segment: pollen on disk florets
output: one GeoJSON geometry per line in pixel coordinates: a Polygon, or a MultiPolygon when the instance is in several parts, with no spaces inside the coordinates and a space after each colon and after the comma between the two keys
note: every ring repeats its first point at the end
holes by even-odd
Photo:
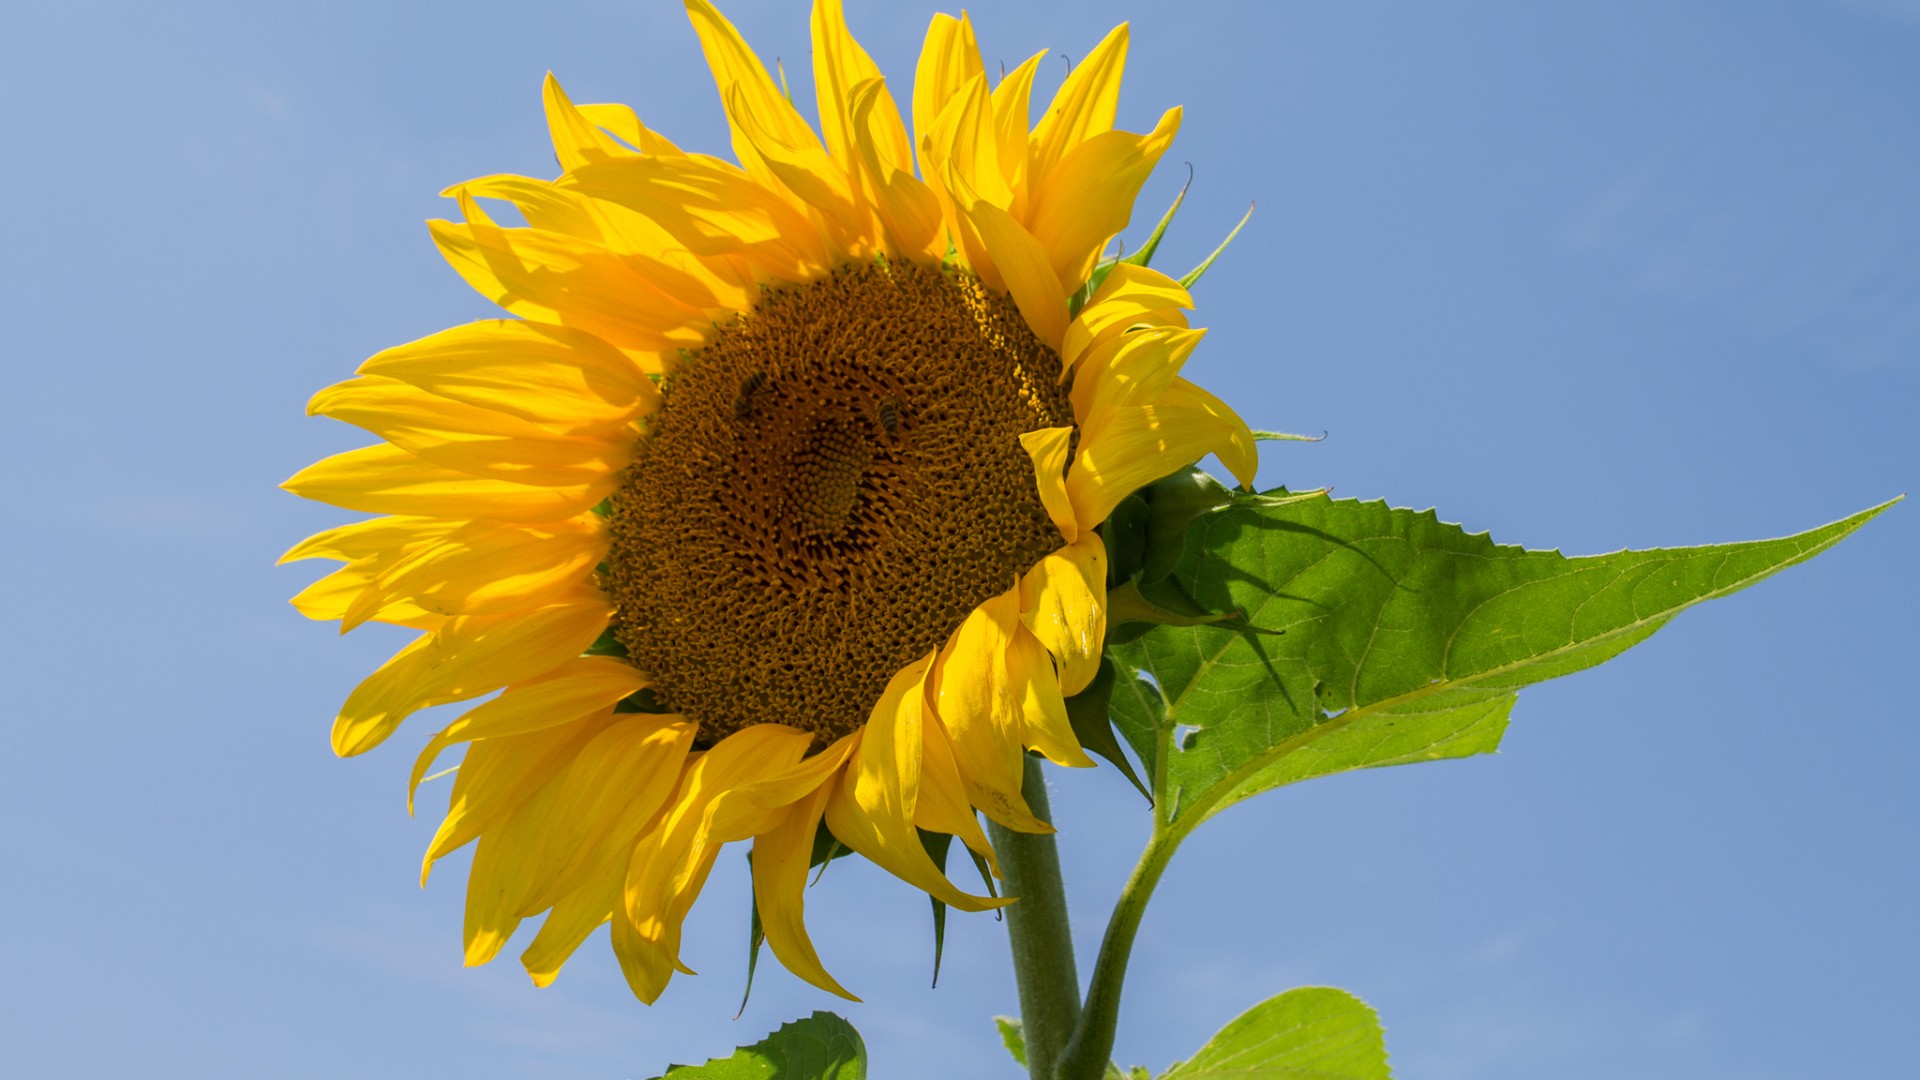
{"type": "Polygon", "coordinates": [[[667,707],[698,720],[703,744],[755,723],[779,723],[813,731],[823,742],[858,728],[896,670],[942,643],[966,615],[1063,542],[1038,497],[1032,465],[1018,436],[1073,421],[1057,355],[1035,336],[1012,301],[963,271],[880,262],[841,269],[819,282],[771,288],[751,310],[732,318],[669,375],[624,484],[610,504],[611,552],[604,577],[615,605],[614,632],[667,707]]]}

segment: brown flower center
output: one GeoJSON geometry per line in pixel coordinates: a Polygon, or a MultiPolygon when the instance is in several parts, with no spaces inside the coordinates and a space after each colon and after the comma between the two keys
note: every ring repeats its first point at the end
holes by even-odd
{"type": "Polygon", "coordinates": [[[732,319],[669,376],[624,485],[610,500],[611,552],[604,577],[615,605],[614,632],[667,707],[699,720],[703,746],[745,726],[772,722],[813,731],[821,742],[858,729],[895,671],[942,643],[967,614],[1063,542],[1037,496],[1032,463],[1017,438],[1028,431],[1072,423],[1058,356],[1035,336],[1009,298],[992,293],[965,271],[879,263],[845,268],[814,284],[773,288],[751,310],[732,319]]]}

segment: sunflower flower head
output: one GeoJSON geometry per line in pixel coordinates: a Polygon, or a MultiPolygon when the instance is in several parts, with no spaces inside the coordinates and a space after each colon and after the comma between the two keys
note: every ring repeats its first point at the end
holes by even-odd
{"type": "Polygon", "coordinates": [[[1029,123],[1037,55],[990,85],[967,17],[935,16],[916,70],[908,125],[874,63],[848,33],[838,0],[817,0],[812,17],[819,132],[802,117],[737,32],[706,0],[686,2],[725,106],[737,164],[680,150],[621,105],[574,105],[550,77],[544,99],[560,177],[487,176],[449,189],[463,218],[430,225],[455,270],[513,317],[462,325],[376,355],[309,406],[383,440],[318,462],[286,482],[294,493],[376,516],[311,536],[286,555],[344,563],[293,600],[309,618],[405,625],[421,634],[349,694],[332,732],[338,754],[368,751],[418,709],[486,697],[432,737],[414,767],[413,788],[449,747],[466,748],[424,866],[473,841],[465,931],[467,962],[489,961],[527,917],[545,916],[521,960],[541,986],[602,922],[635,995],[652,1003],[680,970],[680,926],[726,843],[751,841],[753,897],[774,954],[801,978],[844,996],[807,939],[801,906],[817,834],[832,838],[948,905],[976,911],[1012,901],[961,891],[927,853],[921,831],[954,835],[998,873],[978,814],[1016,831],[1048,832],[1021,794],[1024,753],[1085,767],[1063,703],[1094,679],[1105,637],[1107,565],[1098,525],[1136,488],[1213,453],[1248,484],[1256,463],[1251,433],[1228,407],[1178,374],[1199,339],[1185,288],[1143,265],[1099,262],[1180,123],[1176,108],[1144,135],[1112,128],[1128,33],[1117,27],[1066,79],[1036,126],[1029,123]],[[526,227],[496,225],[481,200],[511,204],[526,227]]]}

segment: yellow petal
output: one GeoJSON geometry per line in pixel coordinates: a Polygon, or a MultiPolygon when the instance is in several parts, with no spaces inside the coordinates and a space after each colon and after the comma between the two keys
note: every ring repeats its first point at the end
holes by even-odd
{"type": "Polygon", "coordinates": [[[617,902],[611,916],[610,944],[631,992],[642,1002],[650,1005],[657,1002],[678,966],[659,945],[640,936],[633,922],[617,902]]]}
{"type": "Polygon", "coordinates": [[[935,710],[949,737],[970,801],[991,819],[1013,830],[1050,833],[1052,828],[1034,816],[1021,794],[1024,765],[1024,687],[1016,684],[1008,666],[1015,631],[1019,629],[1018,586],[977,606],[954,632],[940,652],[936,673],[935,710]]]}
{"type": "Polygon", "coordinates": [[[1248,463],[1236,444],[1242,437],[1230,421],[1198,406],[1161,405],[1111,407],[1095,414],[1081,425],[1081,439],[1076,459],[1067,479],[1067,490],[1077,521],[1102,522],[1119,502],[1141,486],[1214,452],[1233,457],[1241,468],[1248,463]]]}
{"type": "Polygon", "coordinates": [[[1191,309],[1194,303],[1187,291],[1172,279],[1146,267],[1121,262],[1114,266],[1105,280],[1067,330],[1061,355],[1066,366],[1072,368],[1091,345],[1135,325],[1186,327],[1187,323],[1179,309],[1191,309]]]}
{"type": "Polygon", "coordinates": [[[1089,350],[1076,370],[1070,398],[1076,417],[1089,418],[1109,406],[1159,403],[1206,331],[1171,327],[1149,327],[1114,336],[1089,350]]]}
{"type": "Polygon", "coordinates": [[[1067,291],[1062,288],[1045,249],[1006,211],[982,199],[970,200],[957,189],[962,216],[975,229],[1007,292],[1011,295],[1026,322],[1047,345],[1060,350],[1069,320],[1067,291]]]}
{"type": "Polygon", "coordinates": [[[520,900],[533,885],[533,875],[539,863],[537,841],[559,793],[559,785],[551,779],[481,835],[469,870],[463,934],[466,964],[473,967],[490,961],[522,921],[520,900]]]}
{"type": "Polygon", "coordinates": [[[333,747],[341,757],[361,753],[384,740],[411,713],[428,706],[472,698],[545,672],[579,655],[604,630],[611,611],[603,596],[582,593],[578,598],[534,611],[504,615],[451,618],[441,628],[421,636],[362,682],[345,701],[333,729],[333,747]]]}
{"type": "Polygon", "coordinates": [[[868,195],[896,254],[934,260],[944,255],[945,239],[944,221],[940,204],[933,191],[907,169],[893,169],[882,159],[878,144],[877,128],[885,126],[872,119],[875,112],[889,112],[894,108],[881,80],[873,79],[857,84],[852,93],[852,126],[856,152],[868,185],[868,195]]]}
{"type": "MultiPolygon", "coordinates": [[[[342,633],[350,628],[346,621],[356,614],[355,609],[372,588],[382,571],[392,560],[392,555],[379,555],[358,560],[318,580],[292,598],[291,603],[303,616],[318,621],[342,620],[342,633]]],[[[395,600],[374,610],[369,617],[376,621],[430,630],[444,623],[445,618],[406,601],[395,600]]]]}
{"type": "MultiPolygon", "coordinates": [[[[624,256],[581,238],[533,229],[504,229],[494,224],[464,190],[457,195],[466,222],[429,221],[429,229],[447,261],[477,292],[514,314],[533,321],[577,327],[624,349],[659,351],[699,345],[707,315],[663,289],[658,265],[637,268],[624,256]]],[[[653,159],[635,158],[609,163],[661,165],[653,159]]],[[[697,288],[697,281],[682,279],[673,282],[681,290],[697,288]]]]}
{"type": "Polygon", "coordinates": [[[562,768],[580,748],[610,721],[605,712],[542,730],[473,742],[467,749],[450,791],[448,811],[423,855],[421,881],[424,887],[433,862],[478,837],[480,833],[521,803],[562,768]]]}
{"type": "Polygon", "coordinates": [[[628,923],[630,964],[642,973],[641,986],[663,988],[671,973],[660,966],[677,967],[682,922],[704,882],[722,843],[710,835],[708,809],[713,800],[734,788],[779,774],[800,761],[813,736],[781,725],[765,724],[737,730],[692,761],[659,826],[638,841],[631,856],[623,892],[623,916],[615,919],[617,933],[622,922],[628,923]]]}
{"type": "Polygon", "coordinates": [[[563,662],[547,672],[507,687],[501,695],[468,711],[433,737],[417,758],[409,783],[409,813],[415,790],[440,753],[448,746],[464,741],[505,738],[573,723],[584,717],[606,713],[614,704],[648,686],[650,681],[627,662],[609,657],[582,656],[563,662]]]}
{"type": "Polygon", "coordinates": [[[766,941],[786,968],[813,985],[850,1000],[860,1000],[837,982],[825,969],[804,926],[804,896],[814,838],[833,788],[825,786],[784,810],[777,825],[754,838],[752,868],[754,900],[766,941]]]}
{"type": "Polygon", "coordinates": [[[593,203],[550,181],[509,174],[495,174],[462,182],[443,189],[442,196],[457,198],[464,194],[474,199],[498,199],[508,202],[519,210],[530,228],[548,233],[564,234],[596,245],[610,247],[608,229],[593,203]]]}
{"type": "Polygon", "coordinates": [[[727,112],[735,130],[755,147],[756,158],[765,170],[796,197],[827,238],[829,250],[836,262],[869,258],[878,248],[863,196],[841,165],[834,164],[811,137],[807,146],[787,146],[752,113],[737,83],[724,95],[727,112]]]}
{"type": "Polygon", "coordinates": [[[1022,620],[1040,644],[1050,652],[1058,664],[1061,690],[1066,697],[1078,694],[1090,684],[1097,673],[1105,638],[1107,557],[1103,541],[1091,531],[1076,542],[1046,556],[1028,572],[1023,585],[1032,602],[1022,612],[1022,620]]]}
{"type": "MultiPolygon", "coordinates": [[[[798,113],[735,28],[707,0],[686,0],[687,12],[701,43],[723,101],[736,91],[743,100],[742,114],[752,117],[782,144],[797,149],[805,148],[820,149],[819,139],[798,113]]],[[[777,182],[761,158],[754,140],[735,122],[732,143],[735,154],[745,168],[765,182],[777,182]]]]}
{"type": "Polygon", "coordinates": [[[919,794],[927,693],[925,681],[933,658],[930,653],[895,673],[860,733],[861,738],[840,783],[832,787],[824,816],[829,828],[841,842],[896,876],[961,910],[975,911],[1000,906],[1007,901],[975,896],[958,890],[928,856],[914,824],[919,794]]]}
{"type": "Polygon", "coordinates": [[[640,157],[587,166],[561,179],[561,186],[625,207],[657,224],[690,252],[709,258],[738,257],[749,260],[763,276],[789,281],[806,281],[826,271],[831,264],[823,238],[812,222],[786,199],[740,169],[711,158],[690,156],[675,159],[640,157]]]}
{"type": "Polygon", "coordinates": [[[356,425],[427,461],[474,475],[556,488],[614,484],[631,453],[630,438],[619,429],[562,435],[519,418],[444,398],[403,382],[379,376],[361,376],[316,392],[309,404],[309,412],[356,425]]]}
{"type": "Polygon", "coordinates": [[[924,748],[919,796],[916,803],[915,824],[919,829],[950,834],[961,839],[966,846],[986,861],[993,876],[1001,876],[997,858],[978,822],[975,809],[971,802],[952,747],[951,739],[942,723],[923,723],[924,748]]]}
{"type": "Polygon", "coordinates": [[[1043,49],[1004,77],[993,90],[991,97],[997,141],[998,159],[1005,182],[1013,197],[1009,208],[1018,220],[1026,224],[1027,184],[1030,134],[1031,90],[1033,78],[1045,53],[1043,49]]]}
{"type": "Polygon", "coordinates": [[[1046,183],[1049,174],[1070,150],[1093,136],[1111,130],[1117,107],[1119,89],[1128,47],[1128,27],[1124,23],[1116,27],[1066,78],[1034,132],[1030,153],[1029,189],[1036,192],[1046,183]]]}
{"type": "Polygon", "coordinates": [[[458,526],[459,522],[433,518],[390,515],[350,523],[327,530],[309,537],[293,547],[278,560],[278,565],[313,558],[327,558],[351,563],[371,555],[394,551],[411,544],[440,538],[458,526]]]}
{"type": "Polygon", "coordinates": [[[999,163],[999,144],[991,96],[985,75],[975,75],[952,97],[935,120],[933,131],[923,136],[922,154],[930,157],[935,169],[930,175],[958,177],[945,181],[956,202],[962,206],[983,199],[1003,209],[1011,205],[1012,194],[999,163]]]}
{"type": "Polygon", "coordinates": [[[940,162],[946,159],[945,147],[941,148],[940,161],[928,157],[929,138],[935,130],[937,119],[955,96],[974,79],[983,75],[984,70],[972,27],[964,11],[958,18],[944,14],[936,14],[931,21],[916,68],[913,96],[913,121],[916,141],[915,147],[922,176],[932,178],[938,175],[940,162]]]}
{"type": "Polygon", "coordinates": [[[528,891],[521,899],[520,915],[528,915],[547,908],[584,881],[586,873],[609,852],[601,846],[610,838],[623,848],[632,846],[641,827],[655,816],[679,782],[695,734],[695,724],[679,716],[623,714],[583,747],[556,782],[560,790],[536,843],[541,864],[528,891]]]}
{"type": "Polygon", "coordinates": [[[359,366],[360,373],[403,381],[444,398],[562,430],[619,426],[657,409],[659,394],[652,380],[618,350],[583,330],[512,320],[487,320],[459,326],[377,354],[359,366]]]}
{"type": "Polygon", "coordinates": [[[585,104],[577,106],[579,113],[591,123],[614,135],[629,145],[648,155],[663,156],[683,156],[682,151],[673,143],[641,123],[631,107],[623,104],[585,104]]]}
{"type": "Polygon", "coordinates": [[[1021,435],[1020,442],[1034,464],[1037,491],[1043,505],[1055,526],[1069,544],[1078,538],[1080,532],[1067,491],[1065,478],[1074,430],[1069,426],[1038,429],[1021,435]]]}
{"type": "Polygon", "coordinates": [[[526,525],[479,521],[469,523],[439,541],[417,544],[387,566],[344,615],[343,632],[368,614],[393,622],[391,607],[399,604],[442,616],[503,614],[544,605],[586,581],[609,549],[602,519],[592,513],[562,522],[526,525]]]}
{"type": "Polygon", "coordinates": [[[537,987],[545,987],[553,982],[565,962],[593,931],[608,920],[618,899],[626,864],[625,851],[619,857],[606,860],[592,871],[578,887],[553,905],[534,939],[522,954],[521,962],[537,987]]]}
{"type": "Polygon", "coordinates": [[[1143,136],[1119,131],[1104,132],[1071,149],[1041,184],[1030,188],[1029,226],[1036,240],[1049,253],[1063,290],[1075,291],[1085,282],[1107,241],[1127,227],[1139,189],[1174,138],[1182,112],[1177,107],[1166,112],[1153,132],[1143,136]]]}
{"type": "Polygon", "coordinates": [[[524,800],[483,833],[469,881],[468,920],[468,964],[488,961],[522,918],[547,908],[586,881],[585,865],[574,873],[576,862],[605,854],[599,842],[624,823],[631,829],[651,815],[675,785],[692,736],[693,725],[677,717],[627,715],[605,725],[572,752],[564,768],[550,774],[539,791],[524,800]]]}
{"type": "Polygon", "coordinates": [[[1244,488],[1252,489],[1258,462],[1257,445],[1248,427],[1236,412],[1209,391],[1184,379],[1175,379],[1161,399],[1169,406],[1191,409],[1207,414],[1219,424],[1223,431],[1212,450],[1244,488]]]}
{"type": "Polygon", "coordinates": [[[572,103],[554,76],[549,72],[543,85],[543,98],[548,126],[557,159],[563,170],[571,170],[593,162],[633,155],[636,151],[624,146],[599,129],[602,125],[615,128],[633,145],[643,149],[649,135],[630,110],[622,106],[598,106],[600,119],[595,119],[572,103]]]}
{"type": "Polygon", "coordinates": [[[1040,752],[1057,765],[1090,768],[1094,763],[1079,746],[1066,713],[1061,684],[1051,655],[1025,626],[1017,625],[1009,641],[1007,668],[1010,689],[1020,702],[1023,744],[1040,752]]]}
{"type": "Polygon", "coordinates": [[[873,144],[879,166],[889,171],[912,171],[911,145],[895,104],[882,83],[877,91],[879,107],[863,119],[856,119],[852,104],[854,87],[882,77],[879,68],[849,32],[840,0],[815,0],[810,24],[814,51],[816,98],[825,143],[832,156],[850,169],[860,159],[855,147],[859,131],[873,144]]]}
{"type": "Polygon", "coordinates": [[[712,843],[725,843],[746,839],[773,826],[779,816],[767,812],[782,810],[811,796],[837,775],[853,751],[856,741],[853,735],[842,737],[821,752],[810,755],[786,768],[719,793],[708,808],[705,829],[712,843]]]}
{"type": "Polygon", "coordinates": [[[606,483],[560,488],[533,486],[459,471],[426,461],[395,446],[382,443],[329,457],[301,471],[281,486],[297,495],[348,509],[374,513],[529,522],[552,521],[585,513],[617,485],[617,476],[606,483]]]}
{"type": "Polygon", "coordinates": [[[470,180],[447,189],[443,195],[501,199],[514,205],[534,231],[572,236],[619,257],[627,269],[648,278],[671,298],[691,308],[733,310],[750,305],[755,297],[751,275],[742,276],[727,261],[701,259],[658,223],[628,208],[601,200],[591,199],[560,183],[510,175],[495,175],[470,180]]]}

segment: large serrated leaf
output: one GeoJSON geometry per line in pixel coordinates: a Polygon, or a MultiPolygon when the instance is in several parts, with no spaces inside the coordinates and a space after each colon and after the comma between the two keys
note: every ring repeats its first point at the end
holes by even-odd
{"type": "Polygon", "coordinates": [[[738,1049],[733,1055],[698,1066],[672,1066],[659,1080],[864,1080],[866,1073],[866,1051],[862,1039],[847,1020],[828,1012],[816,1011],[811,1017],[787,1023],[758,1043],[738,1049]]]}
{"type": "Polygon", "coordinates": [[[1178,1064],[1162,1075],[1161,1080],[1387,1080],[1390,1075],[1381,1027],[1373,1010],[1355,996],[1334,988],[1312,987],[1293,990],[1262,1002],[1227,1024],[1191,1060],[1178,1064]]]}
{"type": "Polygon", "coordinates": [[[1257,633],[1216,625],[1160,626],[1111,650],[1123,667],[1111,699],[1115,723],[1146,765],[1168,822],[1201,807],[1204,815],[1261,790],[1338,771],[1482,753],[1497,747],[1518,688],[1596,665],[1644,639],[1689,605],[1733,592],[1829,548],[1891,503],[1785,539],[1574,558],[1502,545],[1422,513],[1355,501],[1318,499],[1267,506],[1232,505],[1200,516],[1175,574],[1143,592],[1176,590],[1208,611],[1241,611],[1257,633]]]}

